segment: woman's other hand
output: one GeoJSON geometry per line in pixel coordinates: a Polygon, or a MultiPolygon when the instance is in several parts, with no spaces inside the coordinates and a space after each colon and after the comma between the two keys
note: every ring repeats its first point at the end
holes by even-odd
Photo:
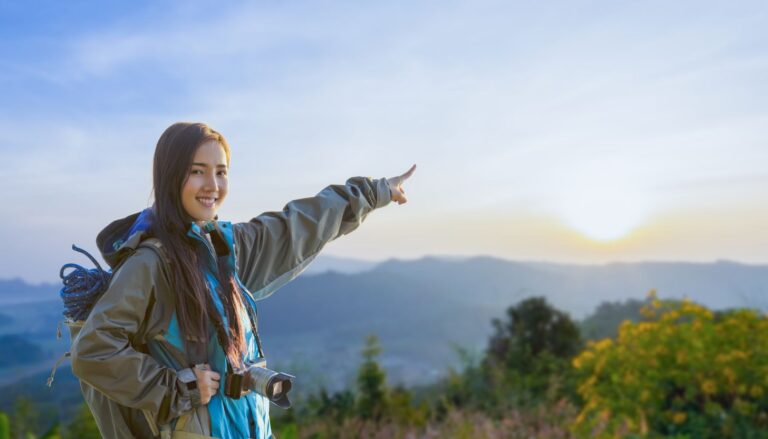
{"type": "Polygon", "coordinates": [[[401,175],[386,179],[389,183],[390,187],[391,201],[397,202],[399,204],[403,204],[407,202],[407,198],[405,196],[405,191],[402,187],[402,184],[412,175],[416,168],[416,164],[414,164],[408,171],[401,175]]]}
{"type": "Polygon", "coordinates": [[[200,395],[201,404],[207,404],[213,395],[217,393],[220,385],[220,374],[211,370],[209,364],[202,364],[194,366],[193,370],[196,376],[197,385],[200,395]]]}

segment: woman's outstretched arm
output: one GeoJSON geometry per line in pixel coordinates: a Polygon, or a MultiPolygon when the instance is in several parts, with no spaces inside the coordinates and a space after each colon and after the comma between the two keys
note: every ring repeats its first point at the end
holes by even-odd
{"type": "Polygon", "coordinates": [[[267,212],[247,222],[234,225],[238,273],[241,279],[257,300],[266,297],[298,275],[314,258],[327,243],[356,229],[373,209],[384,207],[393,200],[403,205],[406,201],[402,184],[415,171],[415,164],[407,173],[391,178],[373,179],[365,177],[352,177],[343,185],[330,185],[313,197],[290,201],[281,212],[267,212]]]}

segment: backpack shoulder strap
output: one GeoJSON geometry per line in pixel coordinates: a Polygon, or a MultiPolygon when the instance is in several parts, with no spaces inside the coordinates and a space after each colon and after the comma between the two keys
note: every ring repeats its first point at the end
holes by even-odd
{"type": "MultiPolygon", "coordinates": [[[[161,241],[156,238],[148,238],[140,243],[137,249],[140,248],[147,248],[153,251],[159,258],[166,274],[168,277],[170,274],[170,260],[163,248],[161,241]]],[[[143,334],[146,332],[146,326],[149,320],[147,317],[152,313],[156,300],[157,300],[154,294],[149,297],[149,301],[144,318],[139,328],[138,333],[143,334]]],[[[147,346],[142,344],[141,348],[147,351],[147,346]]]]}
{"type": "Polygon", "coordinates": [[[143,247],[148,248],[155,252],[161,260],[166,266],[170,266],[170,260],[166,253],[163,249],[163,245],[159,239],[153,237],[145,240],[140,243],[139,248],[143,247]]]}

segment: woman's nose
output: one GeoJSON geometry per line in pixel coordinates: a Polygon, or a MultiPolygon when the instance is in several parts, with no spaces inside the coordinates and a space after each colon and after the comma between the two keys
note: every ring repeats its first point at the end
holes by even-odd
{"type": "Polygon", "coordinates": [[[217,191],[218,189],[218,185],[215,176],[208,176],[205,178],[204,185],[204,189],[206,190],[213,191],[217,191]]]}

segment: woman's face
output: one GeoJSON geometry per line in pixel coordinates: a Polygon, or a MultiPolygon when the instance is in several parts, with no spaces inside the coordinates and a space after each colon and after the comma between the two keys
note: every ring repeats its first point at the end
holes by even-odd
{"type": "Polygon", "coordinates": [[[202,144],[196,151],[186,180],[181,191],[182,205],[188,215],[192,217],[195,221],[200,223],[213,220],[227,194],[228,175],[227,158],[223,147],[219,142],[212,140],[202,144]]]}

